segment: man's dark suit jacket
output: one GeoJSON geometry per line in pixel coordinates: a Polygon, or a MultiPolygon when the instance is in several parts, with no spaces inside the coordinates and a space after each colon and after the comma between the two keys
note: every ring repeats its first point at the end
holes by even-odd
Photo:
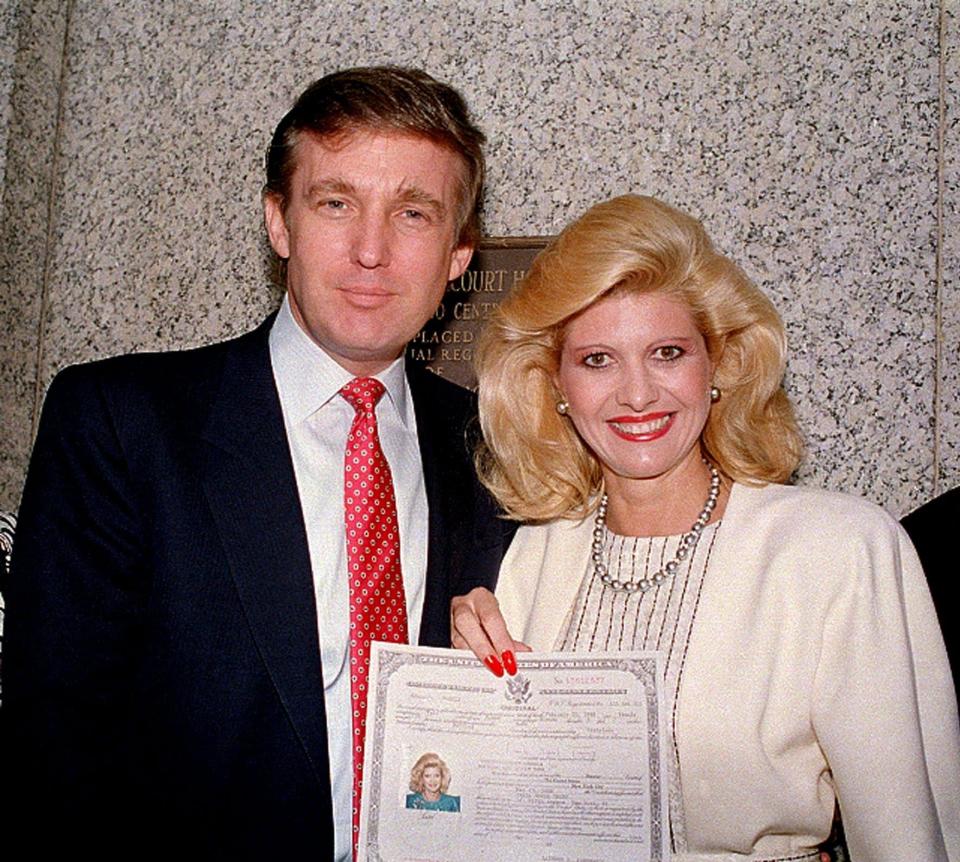
{"type": "MultiPolygon", "coordinates": [[[[269,322],[240,339],[192,351],[121,357],[67,369],[56,378],[48,394],[24,492],[10,578],[4,587],[7,610],[3,662],[3,752],[0,780],[8,796],[3,840],[40,822],[32,838],[39,851],[54,841],[109,856],[124,848],[135,859],[172,849],[191,858],[332,859],[332,820],[324,702],[314,594],[304,523],[269,358],[269,322]]],[[[409,368],[429,507],[428,571],[420,643],[449,647],[449,598],[478,585],[492,587],[509,532],[474,477],[464,431],[474,411],[473,395],[421,369],[409,368]]]]}
{"type": "Polygon", "coordinates": [[[957,602],[955,584],[960,567],[952,541],[953,531],[960,528],[960,488],[955,488],[929,502],[902,519],[902,524],[908,533],[918,552],[937,611],[939,622],[945,641],[955,685],[960,684],[960,635],[958,631],[957,602]]]}

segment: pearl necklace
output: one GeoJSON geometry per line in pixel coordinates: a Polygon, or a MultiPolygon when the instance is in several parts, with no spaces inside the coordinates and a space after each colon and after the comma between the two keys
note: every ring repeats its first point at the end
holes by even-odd
{"type": "Polygon", "coordinates": [[[711,478],[707,498],[701,511],[689,531],[681,537],[675,557],[667,563],[651,577],[634,580],[620,581],[611,576],[603,559],[603,542],[608,502],[608,496],[605,492],[601,498],[595,519],[592,544],[592,557],[594,576],[610,589],[632,593],[637,591],[644,592],[660,585],[669,577],[677,572],[680,562],[687,558],[697,545],[702,531],[709,521],[711,514],[716,506],[721,485],[720,474],[714,465],[704,459],[704,464],[709,468],[711,478]]]}

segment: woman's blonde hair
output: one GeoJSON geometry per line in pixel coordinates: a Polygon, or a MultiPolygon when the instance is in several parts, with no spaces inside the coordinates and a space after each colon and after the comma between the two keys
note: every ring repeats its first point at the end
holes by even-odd
{"type": "Polygon", "coordinates": [[[560,396],[554,383],[567,324],[572,318],[613,291],[665,294],[685,303],[702,335],[715,368],[714,382],[723,395],[712,407],[700,440],[704,452],[729,478],[754,485],[788,479],[801,459],[802,442],[789,401],[782,387],[786,356],[784,324],[772,304],[734,263],[715,251],[700,222],[654,198],[627,194],[594,206],[562,232],[536,259],[528,273],[494,314],[479,340],[477,364],[481,424],[484,440],[475,456],[480,477],[512,519],[531,521],[584,517],[595,504],[602,482],[600,466],[569,421],[555,410],[560,396]]]}
{"type": "Polygon", "coordinates": [[[451,779],[451,773],[445,762],[436,753],[426,753],[420,756],[412,768],[409,787],[412,792],[419,793],[423,792],[423,772],[430,767],[438,767],[441,773],[441,781],[440,792],[446,795],[451,779]]]}

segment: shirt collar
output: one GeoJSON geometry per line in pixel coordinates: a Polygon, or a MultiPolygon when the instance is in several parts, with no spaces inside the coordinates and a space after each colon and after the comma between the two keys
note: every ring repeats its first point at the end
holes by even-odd
{"type": "MultiPolygon", "coordinates": [[[[289,305],[289,299],[286,294],[270,331],[269,342],[271,359],[282,405],[289,418],[295,422],[303,421],[338,395],[341,388],[355,376],[341,366],[311,339],[295,320],[289,305]]],[[[384,384],[387,398],[408,428],[413,420],[412,402],[404,369],[404,359],[402,355],[385,369],[373,376],[384,384]]]]}

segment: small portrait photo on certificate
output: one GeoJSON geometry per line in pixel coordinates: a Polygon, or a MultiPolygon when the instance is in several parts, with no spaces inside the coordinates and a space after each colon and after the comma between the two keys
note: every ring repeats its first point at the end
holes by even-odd
{"type": "Polygon", "coordinates": [[[406,809],[460,813],[460,796],[448,794],[451,781],[451,773],[445,761],[437,753],[427,752],[420,756],[411,769],[409,787],[410,792],[406,794],[405,805],[406,809]]]}

